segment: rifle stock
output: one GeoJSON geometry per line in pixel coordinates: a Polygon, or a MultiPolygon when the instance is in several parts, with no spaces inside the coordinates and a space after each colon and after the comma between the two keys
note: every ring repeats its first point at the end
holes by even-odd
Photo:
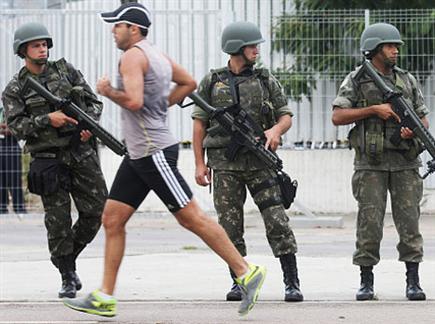
{"type": "Polygon", "coordinates": [[[67,115],[75,119],[81,124],[82,128],[88,130],[115,153],[121,156],[127,154],[127,150],[124,144],[123,144],[102,127],[90,116],[74,103],[70,101],[55,96],[39,83],[29,76],[24,83],[22,90],[24,94],[28,89],[32,89],[47,100],[51,104],[60,109],[67,115]]]}
{"type": "MultiPolygon", "coordinates": [[[[389,87],[379,75],[369,60],[365,59],[362,65],[361,72],[366,74],[370,77],[381,92],[386,100],[391,103],[394,111],[398,114],[401,119],[401,127],[407,127],[412,130],[417,137],[423,142],[425,148],[431,156],[432,160],[427,162],[427,166],[428,168],[426,172],[422,177],[423,179],[435,171],[435,140],[431,133],[425,128],[421,120],[412,107],[411,108],[404,98],[402,93],[395,91],[389,87]]],[[[399,141],[400,141],[400,127],[397,134],[391,139],[393,143],[399,141]]]]}

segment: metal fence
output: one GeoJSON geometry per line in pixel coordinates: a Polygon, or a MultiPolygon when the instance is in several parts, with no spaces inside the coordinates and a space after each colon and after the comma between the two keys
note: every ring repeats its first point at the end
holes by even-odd
{"type": "MultiPolygon", "coordinates": [[[[331,124],[332,108],[331,104],[344,77],[362,61],[360,50],[360,36],[365,27],[376,22],[393,23],[401,32],[405,45],[401,47],[398,65],[410,71],[420,83],[426,104],[432,113],[435,108],[435,8],[415,10],[330,10],[295,12],[284,11],[273,18],[271,37],[272,44],[270,66],[279,78],[287,90],[290,106],[295,110],[294,125],[285,137],[285,142],[288,146],[303,149],[347,147],[347,134],[352,125],[335,127],[331,124]]],[[[435,180],[430,178],[425,181],[426,187],[435,188],[435,180]]],[[[431,113],[428,117],[433,130],[435,123],[435,114],[431,113]]],[[[424,161],[428,160],[429,155],[425,152],[422,156],[424,161]]]]}
{"type": "MultiPolygon", "coordinates": [[[[54,9],[12,9],[0,10],[0,55],[1,59],[0,78],[0,92],[4,89],[7,83],[20,68],[23,62],[13,54],[12,47],[14,30],[24,22],[38,21],[46,25],[54,40],[54,48],[49,52],[52,59],[64,57],[82,71],[89,84],[94,88],[98,78],[105,74],[115,81],[120,53],[116,48],[111,33],[111,26],[103,23],[98,17],[99,12],[112,10],[119,6],[119,0],[88,0],[86,1],[65,1],[65,9],[60,10],[54,9]]],[[[278,8],[272,4],[281,1],[245,0],[151,0],[142,2],[151,10],[153,24],[148,38],[183,66],[199,80],[212,68],[219,67],[226,64],[226,56],[220,51],[220,35],[224,25],[235,20],[249,20],[257,23],[263,30],[269,30],[271,13],[278,8]]],[[[170,110],[168,123],[172,132],[180,141],[190,141],[192,132],[190,113],[191,107],[183,110],[175,108],[170,110]]],[[[103,98],[104,106],[101,124],[117,137],[121,137],[119,109],[111,102],[103,98]]],[[[36,209],[40,208],[39,198],[26,194],[27,204],[36,209]]],[[[29,157],[25,155],[23,161],[23,174],[27,171],[29,157]]],[[[12,172],[11,165],[4,163],[0,168],[5,168],[12,172]]],[[[112,161],[101,161],[104,166],[112,161]]],[[[6,189],[2,184],[1,189],[6,189]]],[[[23,182],[25,187],[25,176],[23,182]]]]}
{"type": "MultiPolygon", "coordinates": [[[[331,10],[296,12],[285,12],[273,18],[272,42],[274,47],[271,53],[271,69],[276,72],[290,96],[290,105],[295,109],[294,126],[285,138],[287,142],[306,147],[330,147],[335,143],[345,141],[349,127],[335,127],[330,123],[332,111],[331,104],[344,77],[363,60],[359,50],[361,33],[366,26],[378,22],[386,22],[394,24],[401,31],[405,44],[400,50],[403,54],[398,65],[411,71],[421,83],[427,106],[432,110],[435,105],[435,73],[434,69],[435,59],[435,8],[426,10],[331,10]],[[415,47],[419,50],[410,51],[415,47]],[[412,34],[412,39],[406,36],[412,34]]],[[[435,117],[430,115],[431,124],[435,124],[435,117]]]]}
{"type": "MultiPolygon", "coordinates": [[[[343,78],[361,59],[358,49],[361,30],[368,24],[382,21],[394,23],[400,30],[415,29],[425,37],[403,38],[406,44],[420,43],[422,49],[433,49],[435,38],[433,25],[435,20],[434,10],[374,11],[360,10],[312,11],[300,13],[293,12],[289,1],[273,0],[150,0],[141,2],[151,9],[153,22],[149,38],[189,71],[199,81],[210,69],[225,65],[228,57],[220,51],[220,35],[224,25],[236,20],[248,20],[258,24],[268,42],[261,45],[261,63],[277,73],[284,85],[292,83],[296,92],[289,93],[289,103],[295,112],[294,126],[284,139],[284,147],[311,149],[345,147],[348,127],[334,127],[331,122],[331,103],[343,78]],[[323,61],[326,51],[334,69],[321,71],[309,70],[293,65],[299,61],[314,67],[323,61]],[[309,46],[310,51],[302,49],[299,53],[279,46],[295,40],[300,44],[309,46]],[[291,26],[296,24],[300,29],[288,35],[276,32],[280,26],[291,26]],[[336,46],[336,50],[331,53],[330,46],[336,46]],[[432,23],[432,33],[426,33],[432,23]],[[291,73],[286,72],[291,67],[291,73]]],[[[98,12],[115,9],[119,4],[118,0],[91,0],[71,2],[66,1],[66,8],[61,10],[0,10],[0,90],[4,89],[5,85],[22,65],[22,61],[12,54],[13,32],[20,24],[30,21],[40,21],[48,27],[54,39],[54,47],[50,53],[52,58],[64,57],[82,71],[91,86],[95,88],[96,80],[104,74],[115,80],[117,63],[120,53],[115,46],[108,26],[98,19],[98,12]]],[[[172,133],[181,141],[190,141],[192,132],[189,108],[185,110],[172,108],[168,120],[172,133]]],[[[434,71],[430,69],[410,70],[423,84],[422,89],[428,106],[432,112],[435,102],[435,80],[434,71]]],[[[119,125],[119,109],[103,98],[105,104],[101,124],[117,137],[121,137],[119,125]]],[[[435,61],[434,51],[424,51],[413,55],[412,60],[430,62],[435,61]]],[[[431,125],[435,125],[435,118],[433,114],[429,116],[431,125]]]]}
{"type": "MultiPolygon", "coordinates": [[[[344,76],[360,62],[361,56],[358,50],[360,33],[367,24],[383,21],[394,23],[400,30],[426,30],[435,20],[435,10],[397,10],[379,11],[357,10],[312,11],[297,13],[281,5],[283,1],[239,0],[201,1],[173,0],[143,2],[152,9],[153,18],[150,39],[191,72],[198,81],[212,68],[223,66],[228,58],[220,50],[220,34],[224,26],[231,21],[245,19],[258,23],[264,35],[269,35],[270,39],[261,48],[261,63],[276,73],[289,91],[289,103],[295,113],[293,129],[284,137],[284,147],[319,148],[333,147],[346,140],[348,127],[334,127],[331,122],[331,103],[344,76]],[[322,60],[333,66],[332,70],[315,71],[311,69],[322,64],[322,60]],[[286,43],[299,44],[302,50],[290,52],[284,47],[286,43]],[[285,28],[289,28],[293,34],[286,33],[285,28]],[[327,48],[333,46],[334,52],[327,48]],[[285,30],[277,32],[280,27],[285,30]]],[[[0,54],[2,58],[0,77],[1,90],[23,62],[13,55],[11,48],[14,30],[22,23],[37,20],[46,24],[53,36],[55,44],[51,54],[53,58],[65,57],[83,72],[91,86],[95,86],[96,80],[103,75],[109,75],[114,81],[120,52],[115,48],[108,25],[103,24],[98,18],[98,13],[104,10],[111,10],[119,4],[118,0],[66,2],[66,10],[0,10],[0,54]]],[[[181,141],[189,141],[191,137],[190,110],[170,109],[169,124],[174,135],[181,141]]],[[[412,64],[422,69],[411,71],[423,85],[422,89],[428,107],[435,107],[435,75],[429,64],[412,64]]],[[[120,137],[119,120],[119,111],[111,101],[103,99],[105,106],[101,124],[116,136],[120,137]]],[[[409,39],[404,37],[405,47],[418,43],[422,50],[435,47],[435,27],[430,32],[409,39]]],[[[417,62],[435,62],[434,50],[420,53],[414,52],[411,60],[417,62]]],[[[435,117],[430,116],[431,125],[435,123],[435,117]]]]}
{"type": "MultiPolygon", "coordinates": [[[[200,0],[151,0],[147,1],[139,1],[151,9],[153,23],[150,32],[149,39],[187,69],[199,81],[210,69],[226,65],[227,56],[220,51],[220,35],[224,26],[233,20],[249,20],[258,24],[265,34],[269,34],[271,23],[270,17],[278,13],[280,0],[267,1],[259,0],[200,0]]],[[[50,53],[52,58],[64,57],[82,71],[89,84],[94,87],[99,77],[106,75],[115,80],[120,53],[114,44],[110,26],[102,22],[98,17],[100,12],[112,10],[119,5],[120,0],[89,0],[83,1],[65,2],[66,9],[62,10],[51,9],[37,10],[16,9],[12,10],[0,10],[0,55],[2,59],[0,74],[0,89],[4,89],[6,84],[22,64],[22,60],[12,54],[13,31],[24,22],[39,21],[46,25],[54,39],[54,46],[50,53]]],[[[185,110],[171,109],[168,122],[172,133],[181,141],[190,141],[192,133],[190,114],[190,107],[185,110]]],[[[111,102],[103,98],[105,108],[102,117],[101,124],[117,137],[121,136],[119,125],[119,109],[111,102]]],[[[270,53],[270,42],[264,48],[264,53],[270,53]]],[[[264,62],[268,64],[268,55],[264,55],[264,62]]]]}

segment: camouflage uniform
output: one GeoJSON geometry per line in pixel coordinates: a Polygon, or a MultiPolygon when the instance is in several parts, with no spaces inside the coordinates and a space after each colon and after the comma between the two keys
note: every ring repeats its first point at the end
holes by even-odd
{"type": "Polygon", "coordinates": [[[73,125],[69,125],[59,128],[55,128],[50,125],[47,114],[54,111],[54,107],[50,106],[45,99],[32,90],[22,92],[23,83],[28,76],[34,78],[44,85],[55,95],[62,98],[71,95],[74,101],[92,117],[98,121],[102,110],[102,105],[84,79],[81,73],[63,59],[55,62],[49,61],[44,72],[40,76],[32,75],[25,66],[12,79],[3,92],[2,97],[6,113],[8,126],[17,138],[26,140],[25,150],[32,155],[32,163],[37,159],[57,159],[66,171],[60,175],[60,186],[56,192],[49,194],[42,194],[41,198],[44,206],[49,250],[51,254],[53,263],[57,266],[61,257],[73,255],[75,259],[88,243],[92,241],[101,226],[101,216],[107,194],[107,190],[95,148],[91,145],[92,139],[85,143],[81,142],[79,136],[80,129],[73,125]],[[70,193],[74,200],[79,216],[77,221],[72,226],[71,211],[71,202],[70,193]]]}
{"type": "MultiPolygon", "coordinates": [[[[400,261],[421,263],[423,254],[423,240],[419,230],[420,202],[423,190],[422,181],[418,174],[418,168],[422,165],[418,155],[421,151],[421,145],[417,139],[402,140],[399,146],[392,145],[389,138],[400,125],[390,119],[385,121],[377,117],[372,117],[356,122],[356,126],[350,131],[349,138],[351,146],[356,150],[354,163],[355,171],[352,180],[353,195],[358,202],[357,236],[356,249],[353,258],[353,263],[362,266],[372,266],[377,264],[380,258],[379,251],[382,234],[387,195],[390,191],[393,218],[400,240],[397,246],[400,261]]],[[[372,80],[365,76],[358,80],[353,79],[359,68],[347,76],[341,85],[337,96],[332,105],[338,108],[365,107],[385,102],[382,95],[372,80]]],[[[429,111],[424,103],[422,95],[413,76],[405,70],[394,67],[392,75],[384,75],[378,72],[389,86],[402,92],[404,97],[415,111],[420,118],[427,115],[429,111]]]]}
{"type": "MultiPolygon", "coordinates": [[[[205,138],[203,145],[207,150],[208,166],[213,169],[214,204],[217,212],[219,221],[242,256],[246,256],[246,245],[243,237],[244,232],[243,206],[246,199],[246,186],[250,192],[259,208],[265,224],[267,237],[273,253],[277,257],[290,253],[296,253],[297,247],[294,235],[289,225],[289,220],[280,201],[280,189],[276,183],[271,186],[261,186],[276,176],[273,171],[269,170],[253,153],[244,151],[238,153],[234,161],[229,161],[224,155],[230,138],[221,134],[212,137],[208,134],[205,138]]],[[[246,68],[240,75],[234,75],[235,81],[239,89],[241,107],[265,130],[273,126],[276,120],[283,115],[293,115],[287,105],[287,100],[278,81],[265,69],[246,68]]],[[[233,105],[227,74],[227,67],[213,71],[202,79],[198,93],[210,104],[215,107],[227,107],[233,105]]],[[[191,116],[208,123],[210,127],[217,125],[217,121],[209,120],[209,115],[196,106],[191,116]]]]}

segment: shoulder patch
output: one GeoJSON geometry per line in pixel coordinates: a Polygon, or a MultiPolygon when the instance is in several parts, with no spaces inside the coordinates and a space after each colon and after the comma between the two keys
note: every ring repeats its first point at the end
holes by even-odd
{"type": "Polygon", "coordinates": [[[216,89],[221,89],[227,87],[223,82],[219,81],[217,81],[214,85],[214,87],[218,88],[216,89]]]}

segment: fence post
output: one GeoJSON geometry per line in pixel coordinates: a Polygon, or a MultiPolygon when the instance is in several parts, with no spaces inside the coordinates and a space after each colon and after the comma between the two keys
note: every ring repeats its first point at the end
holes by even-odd
{"type": "Polygon", "coordinates": [[[364,11],[365,21],[365,28],[367,28],[370,24],[370,11],[369,9],[365,9],[364,11]]]}

